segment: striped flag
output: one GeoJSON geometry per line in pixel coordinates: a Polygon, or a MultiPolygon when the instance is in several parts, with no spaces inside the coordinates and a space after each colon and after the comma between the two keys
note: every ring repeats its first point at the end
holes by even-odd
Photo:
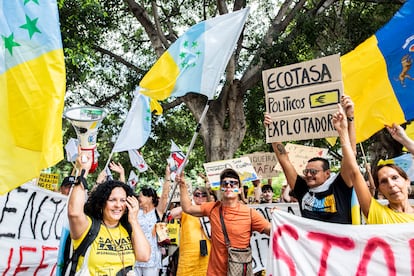
{"type": "Polygon", "coordinates": [[[342,71],[345,93],[351,96],[355,104],[355,118],[357,142],[362,142],[386,126],[395,123],[399,124],[414,119],[414,103],[412,99],[414,88],[414,70],[411,66],[414,59],[414,0],[408,0],[387,24],[355,49],[341,58],[342,71]]]}
{"type": "Polygon", "coordinates": [[[211,100],[214,96],[215,92],[240,35],[247,17],[249,8],[241,10],[212,18],[194,25],[175,41],[169,48],[157,61],[140,82],[140,92],[156,100],[162,100],[172,96],[178,97],[190,92],[199,93],[205,95],[211,100]]]}
{"type": "Polygon", "coordinates": [[[56,0],[19,0],[0,0],[0,119],[0,128],[2,132],[2,140],[0,144],[0,194],[4,194],[16,187],[38,176],[41,170],[54,165],[63,159],[62,126],[62,118],[66,81],[64,59],[56,0]]]}

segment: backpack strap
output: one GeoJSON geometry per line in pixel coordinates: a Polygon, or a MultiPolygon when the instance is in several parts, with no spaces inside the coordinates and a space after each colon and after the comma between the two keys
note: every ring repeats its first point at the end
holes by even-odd
{"type": "MultiPolygon", "coordinates": [[[[88,247],[90,246],[97,236],[100,228],[100,220],[96,219],[92,217],[92,224],[87,234],[80,244],[78,248],[74,250],[71,258],[68,258],[63,269],[63,273],[65,273],[66,269],[71,262],[71,266],[70,270],[69,275],[75,275],[79,259],[80,256],[84,256],[86,252],[88,247]]],[[[65,253],[67,248],[68,247],[72,245],[72,244],[73,243],[67,241],[66,245],[65,246],[65,253]]],[[[70,235],[69,234],[68,239],[70,239],[70,235]]],[[[70,248],[67,249],[70,250],[70,248]]]]}

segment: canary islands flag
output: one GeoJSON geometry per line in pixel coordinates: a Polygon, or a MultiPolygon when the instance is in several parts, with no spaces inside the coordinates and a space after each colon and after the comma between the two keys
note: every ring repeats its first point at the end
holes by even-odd
{"type": "Polygon", "coordinates": [[[2,131],[0,157],[0,194],[3,194],[35,177],[39,176],[42,169],[52,166],[63,158],[62,131],[62,117],[65,88],[65,69],[56,0],[0,0],[0,127],[2,131]]]}
{"type": "Polygon", "coordinates": [[[210,99],[213,98],[220,80],[242,30],[248,14],[249,8],[219,16],[199,23],[193,26],[177,39],[157,61],[140,82],[140,92],[155,100],[162,100],[172,96],[178,97],[190,92],[199,93],[205,95],[210,99]]]}
{"type": "Polygon", "coordinates": [[[406,121],[414,119],[414,103],[413,99],[414,87],[414,68],[411,68],[414,58],[414,0],[408,0],[387,24],[355,49],[341,58],[344,89],[345,93],[351,96],[355,105],[355,115],[357,142],[364,141],[387,125],[394,123],[400,124],[406,121]]]}

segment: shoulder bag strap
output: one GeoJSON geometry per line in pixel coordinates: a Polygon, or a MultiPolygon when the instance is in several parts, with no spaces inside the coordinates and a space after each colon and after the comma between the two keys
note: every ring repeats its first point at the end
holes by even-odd
{"type": "Polygon", "coordinates": [[[76,269],[79,259],[80,256],[84,256],[87,250],[87,249],[92,243],[95,239],[99,231],[100,227],[100,220],[98,220],[92,217],[92,225],[84,239],[82,241],[78,248],[73,252],[72,259],[73,261],[71,267],[70,274],[68,275],[75,275],[76,271],[76,269]]]}
{"type": "Polygon", "coordinates": [[[223,233],[225,238],[225,242],[227,247],[230,247],[230,242],[226,229],[223,216],[222,211],[222,206],[220,205],[219,211],[221,224],[223,233]]]}

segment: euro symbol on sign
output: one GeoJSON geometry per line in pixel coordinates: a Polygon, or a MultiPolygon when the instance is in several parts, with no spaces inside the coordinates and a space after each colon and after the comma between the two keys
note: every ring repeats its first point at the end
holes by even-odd
{"type": "Polygon", "coordinates": [[[311,108],[318,108],[326,106],[335,105],[340,102],[339,101],[340,97],[339,89],[334,89],[332,90],[322,91],[310,94],[309,96],[311,108]]]}
{"type": "Polygon", "coordinates": [[[323,105],[325,102],[325,95],[320,95],[322,96],[317,97],[315,101],[323,105]]]}

